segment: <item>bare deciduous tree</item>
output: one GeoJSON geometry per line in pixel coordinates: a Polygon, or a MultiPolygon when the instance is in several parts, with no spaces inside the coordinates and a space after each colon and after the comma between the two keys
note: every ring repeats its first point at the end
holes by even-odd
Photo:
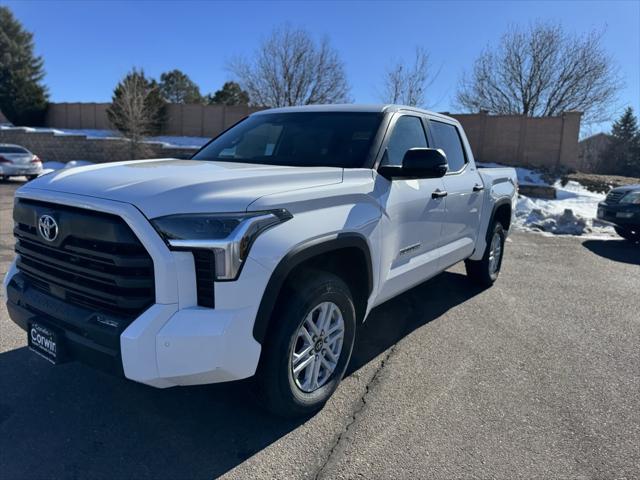
{"type": "Polygon", "coordinates": [[[426,91],[430,85],[434,82],[440,72],[432,73],[428,54],[422,47],[417,47],[415,51],[415,56],[413,66],[400,61],[388,69],[385,74],[384,81],[384,87],[381,97],[382,101],[386,103],[401,104],[412,106],[424,106],[426,102],[426,91]]]}
{"type": "Polygon", "coordinates": [[[586,121],[600,121],[607,118],[621,83],[611,58],[601,46],[602,33],[593,31],[582,36],[568,35],[559,24],[537,23],[525,29],[513,27],[503,35],[496,49],[487,48],[476,61],[470,78],[463,77],[457,96],[458,104],[471,111],[483,110],[497,114],[520,114],[530,116],[554,116],[566,111],[582,111],[586,121]]]}
{"type": "Polygon", "coordinates": [[[306,31],[285,25],[274,30],[270,36],[260,46],[251,60],[239,59],[232,62],[229,68],[238,78],[243,89],[248,92],[253,105],[273,107],[349,102],[348,93],[349,89],[343,64],[337,53],[330,45],[327,38],[317,44],[306,31]]]}
{"type": "Polygon", "coordinates": [[[111,123],[126,137],[131,141],[132,156],[143,154],[141,141],[147,136],[158,134],[166,118],[166,106],[156,82],[146,78],[142,70],[133,69],[115,88],[111,104],[107,110],[107,115],[111,123]]]}

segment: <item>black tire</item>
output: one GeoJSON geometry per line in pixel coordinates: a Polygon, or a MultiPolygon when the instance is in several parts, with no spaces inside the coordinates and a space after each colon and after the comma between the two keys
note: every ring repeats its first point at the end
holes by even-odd
{"type": "Polygon", "coordinates": [[[347,285],[338,277],[332,274],[317,270],[307,270],[288,281],[282,292],[272,318],[270,330],[263,345],[263,353],[255,379],[255,390],[257,401],[265,408],[271,412],[283,417],[297,417],[310,415],[321,409],[339,385],[351,357],[355,335],[356,323],[356,314],[351,294],[347,285]],[[311,392],[305,392],[296,384],[291,363],[292,350],[296,346],[298,329],[312,310],[323,302],[332,302],[340,309],[344,322],[344,333],[342,349],[334,370],[323,385],[311,392]]]}
{"type": "Polygon", "coordinates": [[[495,222],[491,227],[485,251],[482,259],[478,261],[465,260],[465,264],[467,275],[473,282],[484,287],[489,287],[496,281],[499,275],[504,254],[504,250],[506,235],[503,227],[501,223],[495,222]],[[499,235],[500,247],[500,256],[496,268],[492,269],[491,254],[491,247],[492,241],[495,235],[499,235]]]}
{"type": "Polygon", "coordinates": [[[634,228],[626,228],[615,226],[614,228],[617,234],[627,240],[633,242],[640,242],[640,227],[634,228]]]}
{"type": "Polygon", "coordinates": [[[27,178],[28,181],[31,181],[39,177],[37,176],[39,175],[28,175],[27,178]]]}

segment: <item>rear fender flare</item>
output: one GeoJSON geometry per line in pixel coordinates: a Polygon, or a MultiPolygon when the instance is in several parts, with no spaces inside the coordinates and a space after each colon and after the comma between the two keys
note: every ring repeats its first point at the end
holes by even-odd
{"type": "Polygon", "coordinates": [[[498,208],[504,205],[508,205],[512,209],[513,207],[510,198],[505,197],[497,200],[493,206],[487,224],[481,223],[481,232],[484,228],[484,236],[479,232],[473,254],[469,258],[470,260],[475,261],[481,260],[483,256],[492,232],[491,226],[493,225],[498,208]]]}

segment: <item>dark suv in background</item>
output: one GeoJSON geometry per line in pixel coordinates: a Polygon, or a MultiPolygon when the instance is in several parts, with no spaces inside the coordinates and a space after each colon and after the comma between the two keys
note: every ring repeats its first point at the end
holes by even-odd
{"type": "Polygon", "coordinates": [[[598,205],[597,218],[613,224],[616,231],[622,237],[631,241],[640,242],[640,184],[615,188],[610,191],[605,200],[598,205]]]}

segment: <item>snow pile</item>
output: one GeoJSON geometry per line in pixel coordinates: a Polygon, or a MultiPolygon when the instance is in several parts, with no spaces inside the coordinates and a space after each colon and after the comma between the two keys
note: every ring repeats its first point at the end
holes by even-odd
{"type": "MultiPolygon", "coordinates": [[[[532,198],[519,193],[516,209],[515,227],[520,230],[541,232],[549,234],[566,235],[586,235],[598,237],[605,236],[616,236],[612,226],[596,219],[598,203],[604,200],[606,195],[602,193],[594,193],[576,181],[570,181],[563,185],[559,177],[545,172],[521,167],[514,167],[517,173],[519,186],[533,185],[553,187],[556,191],[556,199],[548,199],[532,198]]],[[[478,163],[479,168],[498,168],[509,166],[493,163],[478,163]]]]}
{"type": "MultiPolygon", "coordinates": [[[[553,186],[556,190],[556,199],[540,199],[519,195],[517,202],[514,226],[519,230],[540,232],[559,235],[604,235],[608,236],[614,234],[613,228],[597,220],[597,204],[606,198],[604,194],[591,192],[577,182],[569,181],[564,187],[559,179],[550,183],[544,173],[526,168],[516,167],[519,185],[536,185],[553,186]]],[[[488,168],[504,166],[497,164],[483,163],[478,166],[488,168]]]]}
{"type": "Polygon", "coordinates": [[[558,179],[553,185],[557,193],[557,199],[535,199],[520,195],[517,204],[515,226],[523,230],[541,231],[556,234],[577,235],[592,234],[613,234],[612,228],[596,219],[598,203],[605,199],[605,194],[594,193],[588,190],[577,182],[569,181],[564,187],[558,179]]]}

